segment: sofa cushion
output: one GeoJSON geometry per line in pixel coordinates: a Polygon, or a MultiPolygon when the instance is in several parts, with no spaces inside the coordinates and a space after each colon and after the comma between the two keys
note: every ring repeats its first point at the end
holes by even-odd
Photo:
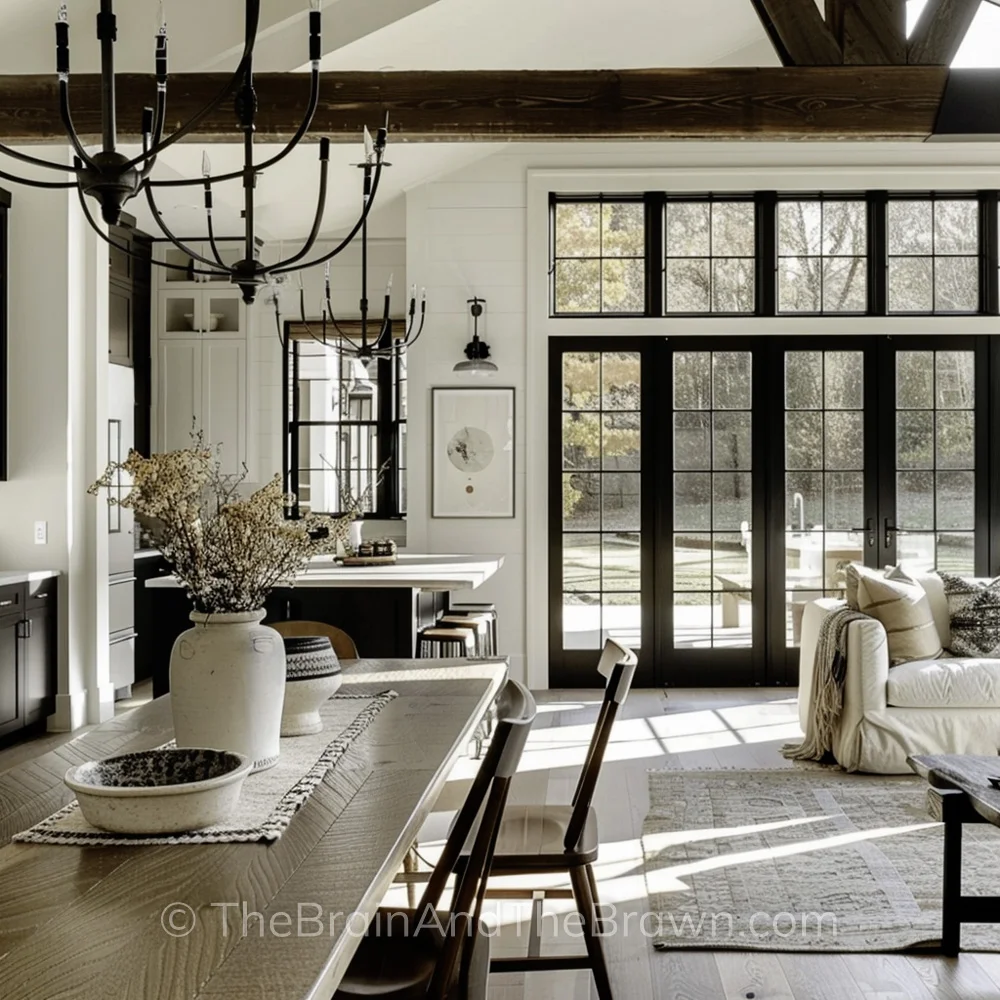
{"type": "Polygon", "coordinates": [[[946,573],[940,573],[949,607],[951,636],[949,650],[958,656],[1000,657],[1000,578],[990,581],[983,581],[961,577],[946,573]]]}
{"type": "Polygon", "coordinates": [[[889,671],[886,693],[888,706],[904,708],[1000,708],[1000,659],[984,658],[947,658],[911,661],[889,671]]]}
{"type": "Polygon", "coordinates": [[[942,652],[942,646],[926,594],[920,585],[912,582],[888,579],[876,570],[856,566],[851,568],[858,574],[858,608],[861,612],[877,619],[884,627],[887,635],[890,664],[895,665],[915,660],[938,658],[942,652]]]}

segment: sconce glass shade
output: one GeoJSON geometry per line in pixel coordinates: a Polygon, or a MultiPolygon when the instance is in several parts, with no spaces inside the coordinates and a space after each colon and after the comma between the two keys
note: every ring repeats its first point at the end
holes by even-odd
{"type": "Polygon", "coordinates": [[[496,364],[486,359],[473,358],[465,360],[460,362],[455,365],[453,371],[457,373],[477,377],[492,377],[498,372],[498,368],[496,364]]]}

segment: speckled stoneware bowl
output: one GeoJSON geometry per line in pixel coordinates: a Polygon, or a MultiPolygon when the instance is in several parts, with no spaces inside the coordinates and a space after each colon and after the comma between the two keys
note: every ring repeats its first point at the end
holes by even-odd
{"type": "Polygon", "coordinates": [[[338,690],[342,683],[341,668],[329,638],[324,636],[284,637],[286,665],[285,697],[281,725],[281,737],[312,734],[322,731],[323,725],[319,712],[319,707],[338,690]]]}
{"type": "Polygon", "coordinates": [[[245,779],[254,764],[248,756],[229,751],[197,748],[166,748],[115,756],[102,761],[88,762],[68,769],[64,781],[77,797],[83,816],[91,825],[110,832],[137,834],[161,834],[197,830],[220,822],[235,809],[245,779]]]}

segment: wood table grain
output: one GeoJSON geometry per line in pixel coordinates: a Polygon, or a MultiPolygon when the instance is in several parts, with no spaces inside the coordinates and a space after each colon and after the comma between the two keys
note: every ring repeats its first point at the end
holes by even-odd
{"type": "Polygon", "coordinates": [[[5,1000],[160,1000],[184,998],[314,1000],[331,996],[357,946],[358,935],[372,915],[470,738],[507,676],[506,661],[410,660],[360,660],[345,672],[344,692],[395,689],[399,694],[324,780],[276,843],[129,847],[85,847],[14,844],[9,839],[73,799],[62,779],[67,768],[82,761],[158,746],[172,736],[168,697],[161,698],[0,776],[0,996],[5,1000]]]}

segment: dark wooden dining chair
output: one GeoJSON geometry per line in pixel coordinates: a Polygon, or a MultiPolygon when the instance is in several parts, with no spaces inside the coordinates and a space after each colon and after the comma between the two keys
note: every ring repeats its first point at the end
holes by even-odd
{"type": "Polygon", "coordinates": [[[489,968],[489,934],[479,919],[498,829],[511,783],[536,714],[536,704],[530,692],[518,682],[509,679],[498,701],[498,723],[490,746],[418,904],[414,909],[381,908],[373,919],[333,999],[381,998],[390,1000],[486,1000],[489,968]],[[461,873],[457,876],[450,911],[441,912],[438,908],[449,878],[474,828],[470,850],[461,873]]]}
{"type": "MultiPolygon", "coordinates": [[[[593,867],[598,855],[599,842],[597,818],[592,801],[616,716],[633,682],[637,660],[634,652],[609,639],[605,644],[597,669],[606,680],[604,697],[571,805],[536,804],[507,806],[500,824],[490,875],[494,877],[568,873],[573,897],[580,916],[587,955],[543,956],[536,940],[526,957],[495,958],[491,963],[492,972],[518,972],[591,968],[600,1000],[613,1000],[600,933],[599,901],[593,867]]],[[[545,890],[519,887],[512,889],[503,888],[497,895],[544,899],[545,890]]],[[[459,870],[468,855],[464,852],[459,861],[459,870]]]]}
{"type": "Polygon", "coordinates": [[[320,622],[308,621],[281,621],[264,623],[286,637],[319,636],[328,637],[335,653],[340,660],[354,660],[359,658],[358,651],[353,639],[343,630],[335,626],[320,622]]]}

